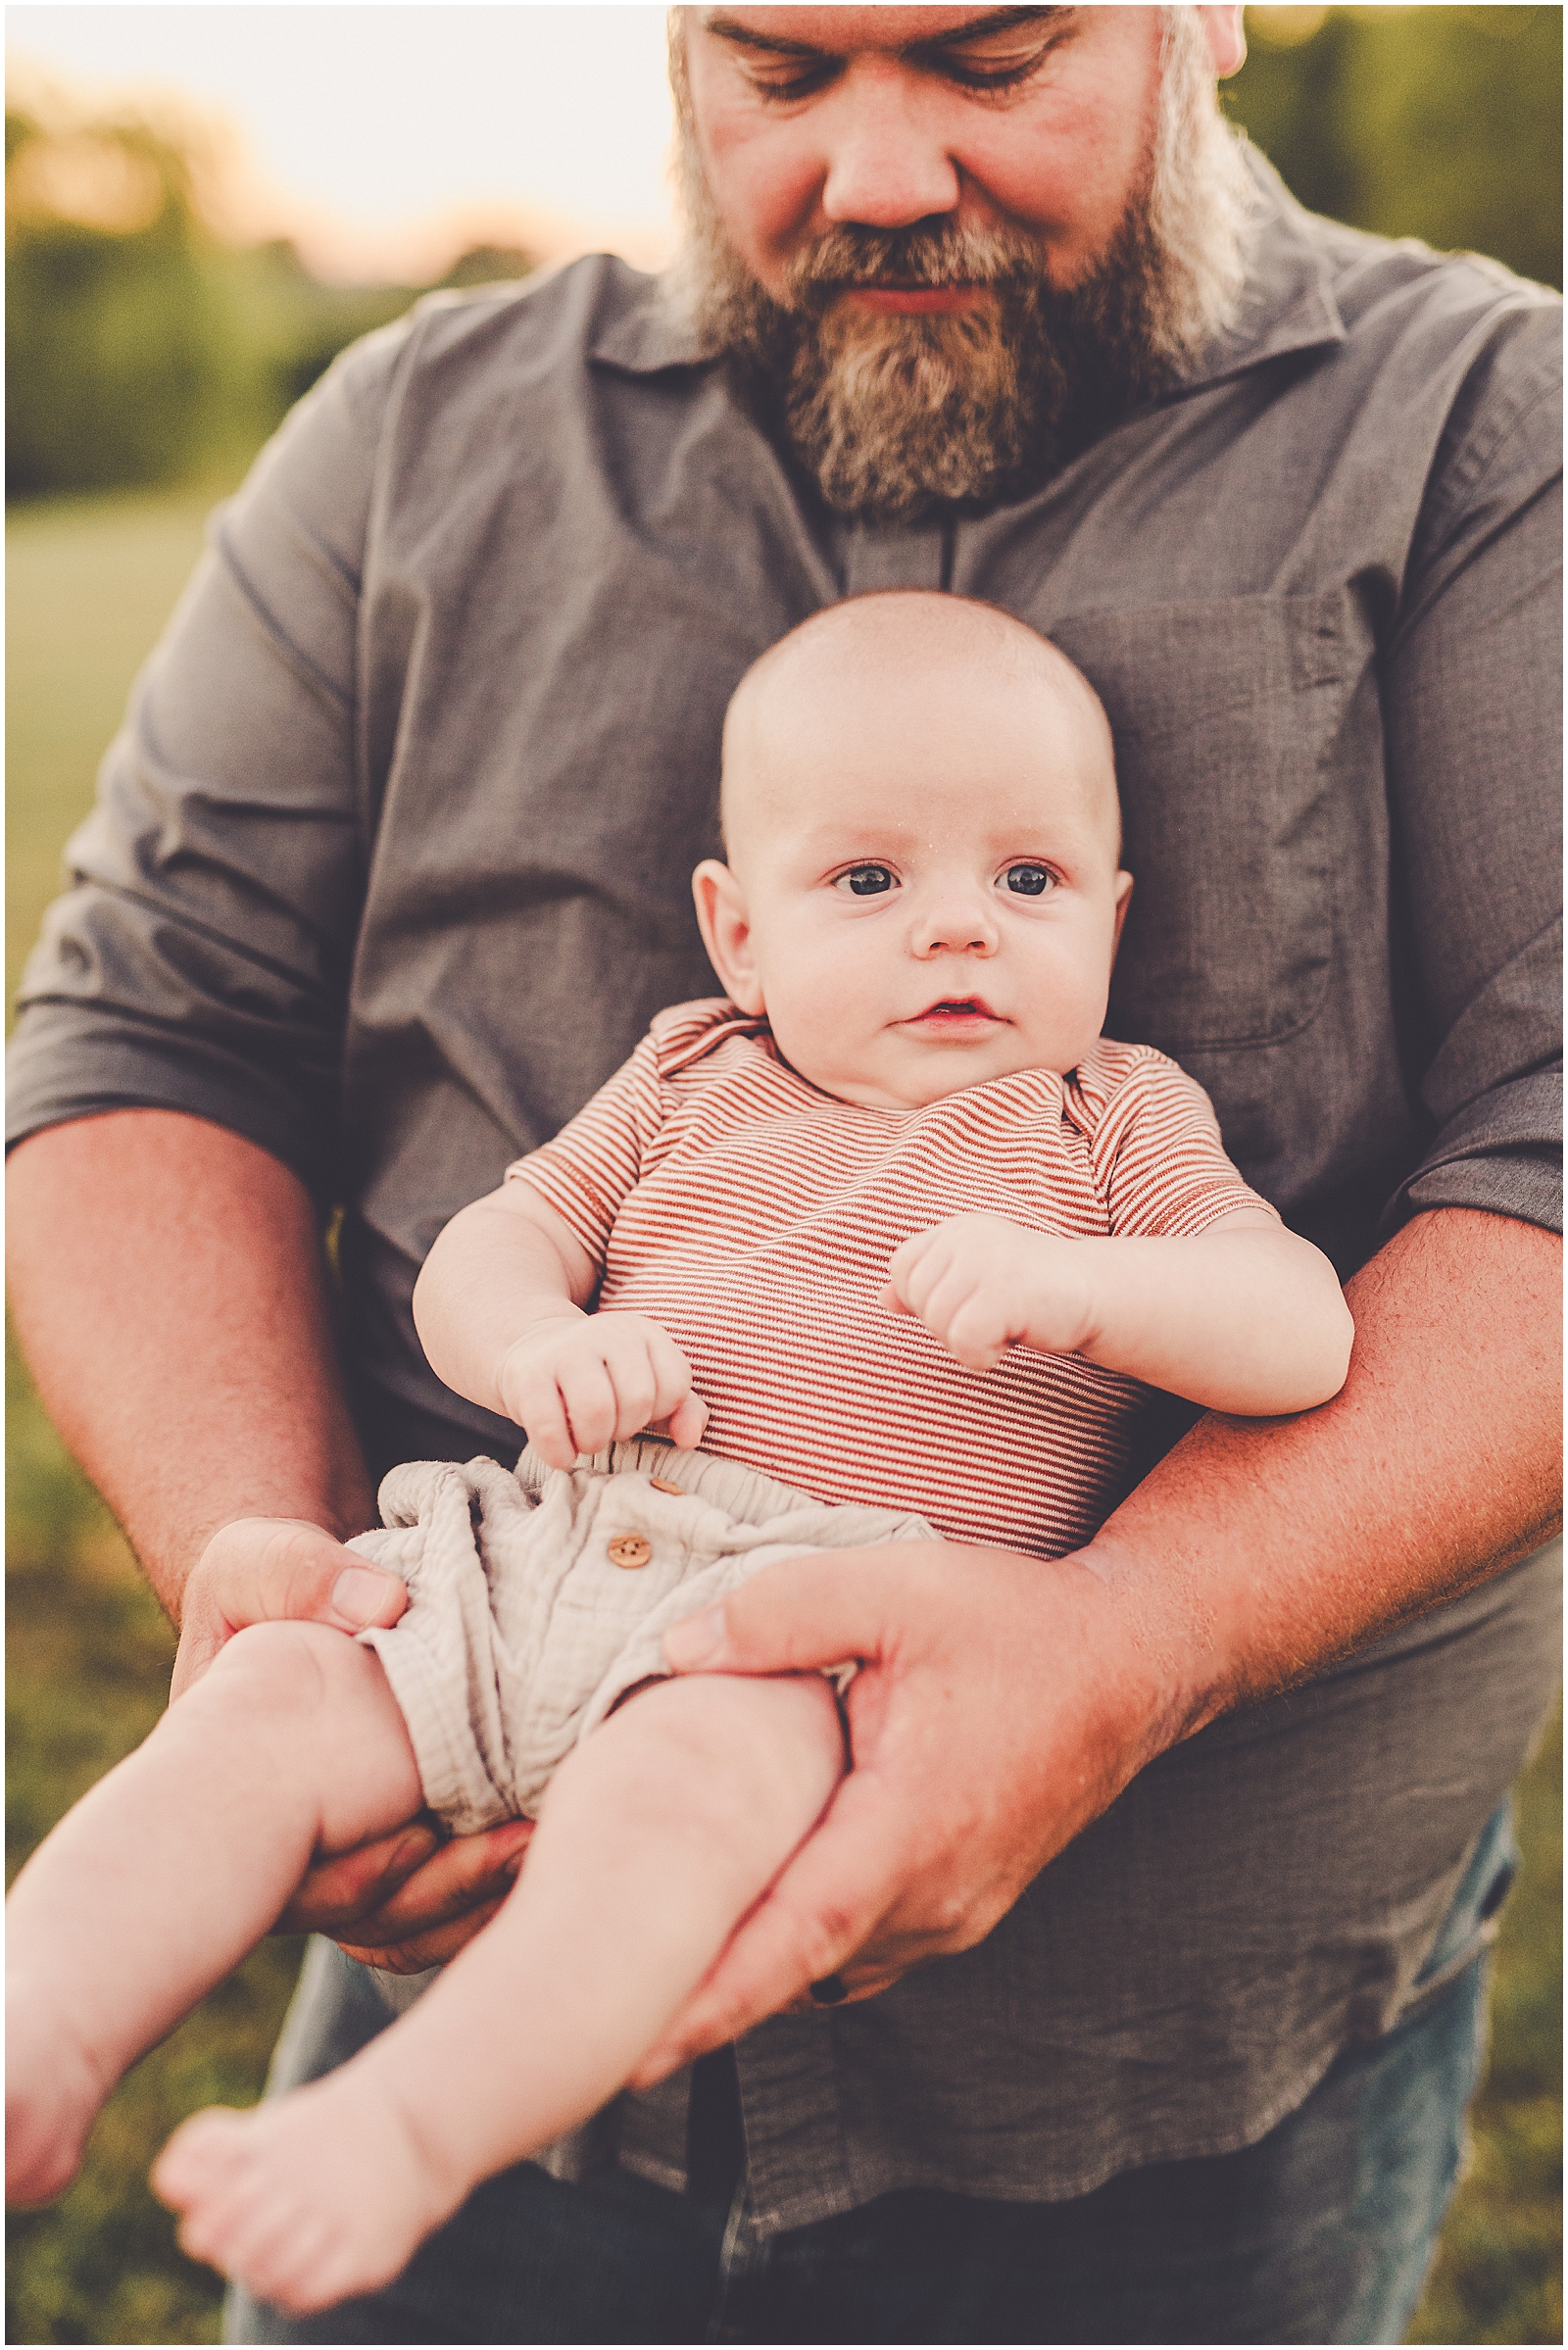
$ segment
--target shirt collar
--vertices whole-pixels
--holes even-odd
[[[1184,392],[1217,382],[1287,354],[1345,341],[1348,332],[1332,291],[1332,264],[1321,243],[1321,226],[1294,199],[1267,162],[1250,145],[1245,151],[1259,199],[1253,243],[1240,316],[1235,325],[1212,343],[1181,376],[1178,390]],[[635,375],[713,365],[671,276],[638,278],[630,306],[599,331],[589,349],[590,360]]]
[[[1348,333],[1333,291],[1335,264],[1324,242],[1323,224],[1298,204],[1264,158],[1244,139],[1244,151],[1256,193],[1252,247],[1237,321],[1182,371],[1177,389],[1182,392],[1212,384],[1288,354],[1344,343]]]

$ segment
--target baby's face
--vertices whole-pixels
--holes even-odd
[[[775,690],[734,746],[746,772],[726,785],[731,865],[700,867],[696,890],[710,952],[733,1000],[767,1016],[783,1056],[811,1084],[845,1101],[885,1108],[916,1108],[962,1088],[1029,1068],[1069,1071],[1093,1046],[1103,1022],[1113,953],[1131,878],[1117,871],[1115,800],[1105,737],[1072,694],[941,663],[898,678],[850,676],[784,709]]]

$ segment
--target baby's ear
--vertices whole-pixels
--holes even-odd
[[[739,880],[730,867],[716,859],[705,859],[694,871],[692,884],[698,921],[709,956],[729,1000],[745,1012],[760,1016],[765,1009],[752,947],[752,936],[745,899]]]
[[[1125,920],[1134,887],[1134,875],[1125,871],[1118,871],[1114,880],[1114,922],[1112,946],[1112,964],[1118,950]]]

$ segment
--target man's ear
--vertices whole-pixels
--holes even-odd
[[[694,871],[692,885],[697,916],[708,955],[729,1000],[745,1012],[758,1016],[766,1010],[752,950],[752,936],[744,894],[733,869],[716,859],[705,859]]]
[[[1118,871],[1114,880],[1114,922],[1112,948],[1112,966],[1118,951],[1126,915],[1134,886],[1134,875],[1125,871]]]
[[[1223,79],[1237,73],[1245,61],[1247,52],[1243,6],[1237,5],[1200,5],[1198,12],[1205,36],[1216,76]]]

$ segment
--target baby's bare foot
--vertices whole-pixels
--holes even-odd
[[[75,2175],[90,2128],[113,2083],[71,2027],[55,2013],[48,1996],[22,1992],[8,1983],[6,2006],[6,2200],[19,2206],[42,2203],[62,2191]]]
[[[185,2252],[211,2264],[263,2299],[294,2314],[307,2314],[384,2285],[400,2273],[421,2240],[453,2211],[461,2195],[440,2185],[397,2106],[351,2071],[241,2113],[214,2107],[190,2119],[172,2136],[151,2173],[155,2193],[183,2216],[178,2238]]]

